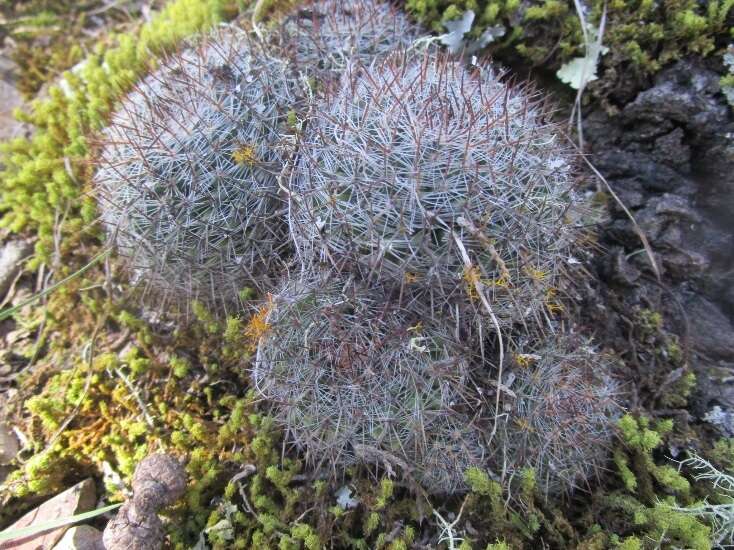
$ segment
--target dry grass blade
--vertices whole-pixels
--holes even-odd
[[[32,304],[55,291],[69,282],[82,275],[96,264],[105,259],[110,255],[111,249],[105,249],[90,260],[87,264],[70,275],[39,292],[15,306],[0,311],[0,321],[7,319],[26,306]]]
[[[623,202],[610,186],[606,179],[590,161],[584,155],[583,157],[586,163],[600,181],[603,183],[607,190],[633,224],[634,230],[640,239],[642,243],[658,282],[661,282],[661,274],[655,258],[654,253],[648,239],[632,214]]]

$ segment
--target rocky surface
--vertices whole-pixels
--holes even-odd
[[[31,243],[25,240],[11,240],[4,244],[0,252],[0,301],[4,297],[16,277],[22,268],[22,261],[29,256],[33,249]]]
[[[734,411],[734,218],[734,119],[719,86],[719,75],[693,60],[684,60],[661,72],[652,88],[640,93],[617,114],[611,116],[600,109],[586,116],[584,135],[590,145],[592,160],[633,214],[650,241],[662,273],[662,282],[657,282],[631,222],[617,205],[611,204],[612,218],[605,228],[602,237],[607,253],[599,262],[602,278],[616,293],[620,302],[619,312],[649,307],[662,310],[690,354],[690,365],[696,373],[699,386],[693,412],[701,419],[717,404]]]
[[[102,533],[93,527],[86,525],[81,525],[70,528],[64,535],[57,545],[52,550],[105,550],[102,541]]]
[[[4,140],[21,136],[27,132],[27,128],[21,123],[16,120],[13,115],[14,110],[21,107],[24,103],[23,98],[16,88],[15,82],[17,78],[17,70],[14,62],[4,55],[0,54],[0,140]]]
[[[16,456],[20,450],[20,442],[9,425],[0,420],[0,483],[1,485],[13,469],[10,464]],[[3,402],[0,398],[0,410],[2,412]]]
[[[20,449],[20,444],[16,436],[8,424],[0,422],[0,465],[3,465],[7,464],[15,458]]]
[[[45,502],[35,509],[30,511],[8,528],[11,531],[48,522],[54,520],[71,516],[92,510],[96,502],[95,484],[91,478],[83,481]],[[35,535],[0,543],[0,549],[5,550],[13,549],[18,550],[51,550],[59,541],[68,529],[68,525]]]

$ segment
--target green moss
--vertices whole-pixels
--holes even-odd
[[[309,525],[301,523],[297,523],[291,527],[291,534],[295,539],[302,540],[306,549],[309,550],[321,550],[322,545],[319,537],[312,527]]]
[[[393,495],[394,487],[393,481],[387,478],[383,478],[380,483],[380,490],[377,498],[374,505],[373,509],[377,511],[384,509]]]
[[[618,423],[624,442],[643,453],[649,453],[661,443],[662,438],[659,432],[649,428],[650,422],[646,417],[637,418],[632,415],[628,414],[622,417]]]
[[[189,362],[185,359],[180,357],[172,357],[169,362],[170,367],[174,376],[177,378],[185,378],[188,374],[190,370],[190,366]]]
[[[647,309],[642,309],[637,312],[636,319],[638,325],[642,330],[644,335],[653,335],[659,332],[663,326],[663,317],[659,312]]]
[[[371,512],[367,517],[364,525],[363,530],[366,535],[370,535],[375,532],[380,523],[380,515],[376,512]]]
[[[620,450],[614,450],[613,459],[625,488],[629,492],[634,492],[637,487],[637,479],[633,471],[629,467],[627,455]]]
[[[633,536],[629,536],[622,541],[615,547],[619,550],[642,550],[643,546],[639,538]]]
[[[682,494],[688,494],[690,483],[674,468],[667,464],[659,464],[654,460],[653,451],[661,445],[664,435],[672,431],[673,427],[673,421],[668,419],[658,421],[653,430],[649,419],[645,417],[636,417],[628,414],[622,417],[619,422],[622,440],[628,446],[632,458],[630,464],[622,456],[619,451],[615,453],[615,461],[626,488],[630,491],[638,490],[645,501],[650,502],[655,501],[655,484],[665,491]]]
[[[665,64],[690,54],[709,55],[717,51],[718,44],[730,34],[726,19],[732,10],[731,0],[702,3],[695,0],[663,0],[656,2],[649,0],[593,0],[586,4],[588,8],[587,19],[598,27],[603,10],[606,6],[606,24],[603,40],[611,52],[602,58],[601,79],[590,87],[592,93],[603,93],[615,87],[623,70],[628,77],[640,79],[656,72]],[[418,19],[437,32],[444,32],[443,22],[460,17],[468,9],[474,10],[477,15],[472,35],[477,36],[489,26],[501,25],[506,29],[505,36],[490,45],[490,51],[494,58],[511,61],[520,57],[523,61],[555,69],[572,58],[584,55],[583,34],[573,1],[567,0],[533,0],[523,3],[516,0],[406,0],[407,9]]]
[[[100,25],[100,15],[94,18],[87,17],[86,13],[101,6],[102,2],[90,2],[82,4],[72,0],[32,0],[24,2],[0,2],[0,14],[3,20],[3,33],[12,39],[12,58],[19,68],[17,87],[28,98],[37,93],[41,86],[62,71],[68,69],[83,58],[83,50],[93,42],[93,29]],[[124,19],[117,10],[105,10],[101,12],[105,26],[114,26]]]
[[[723,438],[716,441],[712,449],[709,454],[710,459],[717,464],[724,470],[728,470],[730,471],[734,470],[734,438]]]
[[[466,471],[465,476],[466,481],[469,486],[471,491],[479,495],[488,496],[492,494],[498,486],[495,482],[491,481],[488,475],[480,469],[476,467],[472,467]]]

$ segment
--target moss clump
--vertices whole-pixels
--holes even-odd
[[[0,36],[7,35],[13,42],[11,57],[18,67],[18,80],[15,85],[25,96],[32,97],[49,80],[83,59],[85,49],[92,44],[102,25],[106,28],[119,26],[139,15],[137,6],[131,2],[127,2],[128,17],[122,10],[104,10],[104,3],[97,0],[78,2],[74,0],[34,0],[26,1],[10,0],[0,2],[0,14],[3,19],[3,29]]]
[[[662,420],[653,425],[648,418],[627,414],[619,422],[621,439],[626,448],[616,450],[614,461],[624,488],[600,496],[600,501],[609,514],[605,521],[614,522],[623,519],[628,526],[624,535],[630,535],[618,543],[628,548],[647,548],[642,540],[654,540],[667,547],[682,547],[700,549],[710,549],[710,528],[695,517],[677,510],[677,506],[690,504],[695,501],[693,486],[673,465],[662,463],[656,456],[666,436],[675,429],[672,420]]]
[[[727,19],[734,6],[733,0],[719,0],[703,3],[692,0],[665,0],[658,2],[650,0],[591,0],[587,20],[598,27],[605,5],[608,11],[603,42],[611,51],[602,60],[602,78],[590,88],[603,96],[618,87],[654,74],[666,64],[690,54],[709,55],[721,48],[730,31]],[[574,57],[584,55],[583,34],[572,0],[533,0],[526,2],[514,0],[406,0],[406,9],[437,32],[444,32],[443,23],[459,17],[465,11],[471,9],[477,14],[472,34],[477,37],[487,28],[499,25],[506,29],[505,35],[490,46],[491,54],[500,59],[521,59],[534,65],[555,68]]]

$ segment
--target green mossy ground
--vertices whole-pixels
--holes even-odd
[[[446,500],[418,494],[380,472],[349,471],[339,483],[309,478],[295,454],[283,448],[282,438],[248,389],[247,356],[264,327],[257,310],[220,320],[195,303],[192,317],[186,325],[151,324],[141,318],[133,300],[113,292],[106,265],[102,261],[33,307],[25,307],[15,317],[15,323],[39,335],[13,352],[26,361],[16,396],[7,404],[8,412],[30,441],[11,477],[0,488],[0,527],[40,500],[91,474],[99,480],[110,503],[124,498],[124,488],[105,469],[117,472],[127,483],[138,460],[154,450],[165,450],[185,460],[190,480],[186,496],[167,512],[173,548],[191,548],[201,540],[214,548],[305,548],[406,549],[425,538],[429,547],[445,547],[434,508],[450,522],[461,512],[454,531],[465,539],[455,543],[461,549],[552,548],[709,548],[710,527],[676,509],[712,496],[712,488],[695,482],[668,458],[670,446],[694,447],[723,469],[734,467],[734,445],[728,440],[709,445],[683,421],[666,419],[640,408],[623,417],[609,469],[595,486],[566,502],[549,502],[536,491],[534,473],[527,470],[512,488],[512,499],[485,471],[468,471],[471,493]],[[149,24],[105,39],[77,73],[65,75],[71,94],[55,87],[23,117],[36,129],[32,138],[15,140],[5,146],[0,203],[3,225],[16,233],[37,236],[36,254],[26,269],[53,271],[56,281],[74,272],[101,252],[95,210],[88,186],[94,132],[102,127],[116,100],[155,64],[156,55],[174,48],[185,37],[243,13],[249,18],[253,6],[221,0],[171,0]],[[729,4],[719,4],[701,16],[692,2],[669,3],[690,26],[704,16],[704,31],[691,41],[687,29],[672,37],[644,38],[650,33],[666,34],[667,16],[657,32],[629,22],[629,3],[610,3],[610,36],[623,43],[624,25],[634,25],[639,47],[662,62],[688,52],[714,53]],[[666,333],[659,313],[646,310],[633,314],[634,360],[657,365],[660,373],[681,368],[682,376],[645,405],[650,410],[682,408],[694,382],[675,338]],[[571,5],[552,0],[532,6],[505,46],[540,63],[550,51],[530,50],[523,30],[553,28],[562,34],[544,37],[560,60],[578,53],[579,33]],[[518,7],[510,0],[496,3],[454,3],[459,9],[474,8],[484,25],[512,21]],[[418,15],[436,22],[453,14],[447,2],[407,2]],[[338,507],[335,491],[346,485],[360,504],[351,510]],[[640,18],[660,19],[659,8],[642,2],[638,10]],[[638,70],[656,71],[642,56]],[[629,53],[619,50],[616,54],[633,63]],[[658,47],[671,53],[661,59]]]
[[[598,29],[606,7],[606,20],[603,42],[609,49],[609,53],[602,57],[599,80],[589,85],[589,92],[597,97],[634,92],[666,64],[691,54],[703,56],[721,55],[734,37],[732,29],[734,0],[714,0],[707,2],[692,0],[592,0],[581,4],[587,7],[586,20]],[[477,37],[488,27],[500,25],[506,29],[505,35],[489,46],[489,52],[499,60],[506,60],[513,64],[555,70],[572,58],[585,55],[584,39],[579,18],[573,0],[533,0],[526,2],[515,0],[405,0],[406,9],[420,21],[438,32],[445,32],[444,21],[455,19],[468,9],[475,11],[476,19],[472,31]]]
[[[103,33],[112,27],[140,19],[140,4],[132,0],[124,0],[112,6],[99,0],[78,1],[74,0],[0,0],[0,15],[3,24],[0,31],[0,40],[10,39],[13,45],[11,58],[18,66],[19,72],[16,87],[29,98],[34,96],[44,84],[65,70],[80,62],[94,43],[105,39]]]

